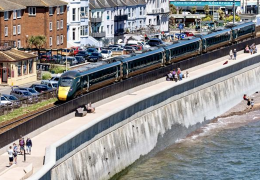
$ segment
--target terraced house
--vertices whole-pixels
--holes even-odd
[[[14,46],[20,48],[24,48],[29,47],[28,40],[31,36],[44,35],[47,41],[45,47],[46,48],[63,48],[67,47],[67,11],[66,2],[58,0],[1,0],[0,3],[0,41],[10,40],[14,41]]]

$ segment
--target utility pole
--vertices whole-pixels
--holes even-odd
[[[215,27],[214,14],[214,4],[215,0],[213,0],[213,17],[214,27],[214,31],[216,28]]]
[[[233,0],[233,24],[235,24],[235,0]],[[260,0],[258,0],[258,1],[259,1]]]
[[[258,10],[257,14],[260,14],[259,4],[259,0],[257,0],[257,12]]]

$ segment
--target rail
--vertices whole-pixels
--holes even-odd
[[[247,41],[217,50],[202,55],[178,62],[168,66],[153,70],[149,72],[132,77],[121,82],[116,83],[91,92],[81,97],[67,102],[59,106],[57,106],[47,111],[37,115],[13,128],[10,129],[0,134],[0,149],[18,139],[21,135],[25,135],[32,132],[45,125],[76,110],[77,108],[86,104],[90,102],[94,103],[103,99],[110,97],[119,93],[135,87],[152,81],[162,77],[166,75],[166,73],[173,69],[175,69],[179,67],[183,70],[205,63],[224,56],[229,54],[230,49],[235,49],[240,50],[244,49],[246,45],[250,45],[253,43],[260,44],[260,38],[258,38]]]

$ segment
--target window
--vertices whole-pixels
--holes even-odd
[[[18,68],[18,76],[21,76],[22,74],[22,69],[21,71],[22,67],[22,61],[18,62],[17,68],[18,66],[17,70]]]
[[[50,37],[49,40],[49,46],[52,46],[52,37]]]
[[[15,40],[13,45],[14,45],[15,48],[16,46],[16,42]]]
[[[61,20],[60,23],[60,29],[63,29],[63,20]]]
[[[50,31],[52,31],[52,21],[51,23],[50,21],[49,26]]]
[[[128,11],[128,16],[131,17],[131,13],[129,8]]]
[[[17,33],[18,35],[21,34],[21,25],[17,25]]]
[[[21,10],[17,10],[16,14],[17,12],[16,16],[17,14],[17,18],[21,18]]]
[[[131,8],[131,13],[132,11],[131,16],[133,17],[134,10],[135,9]]]
[[[56,42],[57,40],[57,45],[59,45],[59,36],[57,36]]]
[[[81,14],[80,12],[81,16],[82,17],[88,17],[88,7],[81,7]]]
[[[17,16],[16,11],[15,9],[13,12],[13,19],[16,19]]]
[[[110,18],[109,15],[109,11],[107,11],[107,20],[111,19]]]
[[[63,14],[64,12],[64,6],[60,6],[60,14]]]
[[[85,26],[81,26],[80,29],[80,35],[83,36],[87,36],[88,34],[88,27],[86,24]]]
[[[143,7],[140,7],[140,15],[144,14],[143,13]]]
[[[4,13],[4,20],[8,20],[9,18],[9,13],[10,12],[6,11]]]
[[[60,35],[60,43],[63,44],[63,35]]]
[[[73,8],[72,11],[72,21],[76,21],[76,8]]]
[[[36,16],[36,7],[29,7],[28,10],[30,16]]]
[[[111,26],[111,33],[112,35],[114,31],[113,26],[112,24]]]
[[[33,63],[33,59],[30,59],[29,62],[29,73],[32,73],[33,71],[33,67],[32,69]]]
[[[16,26],[13,26],[13,35],[16,35]]]
[[[21,41],[19,39],[17,42],[17,47],[20,48],[21,48]]]
[[[27,69],[27,64],[28,64],[27,60],[25,61],[23,61],[23,73],[24,75],[28,74]]]
[[[100,12],[97,12],[97,18],[100,18]]]
[[[4,32],[6,37],[7,35],[8,37],[8,27],[5,27]]]
[[[53,15],[53,7],[49,7],[49,15]]]
[[[109,25],[107,25],[107,34],[109,34]]]
[[[72,40],[75,40],[76,38],[76,28],[73,28],[72,31]]]
[[[57,10],[57,14],[60,14],[60,7],[59,6],[55,9]]]
[[[59,29],[59,21],[57,21],[57,29]]]

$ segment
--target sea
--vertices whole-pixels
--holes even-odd
[[[159,152],[153,156],[148,158],[137,164],[130,167],[119,179],[122,180],[187,180],[231,180],[235,179],[242,180],[260,180],[260,110],[252,110],[238,115],[234,115],[222,117],[216,119],[195,132],[184,138],[179,140],[174,144]]]

